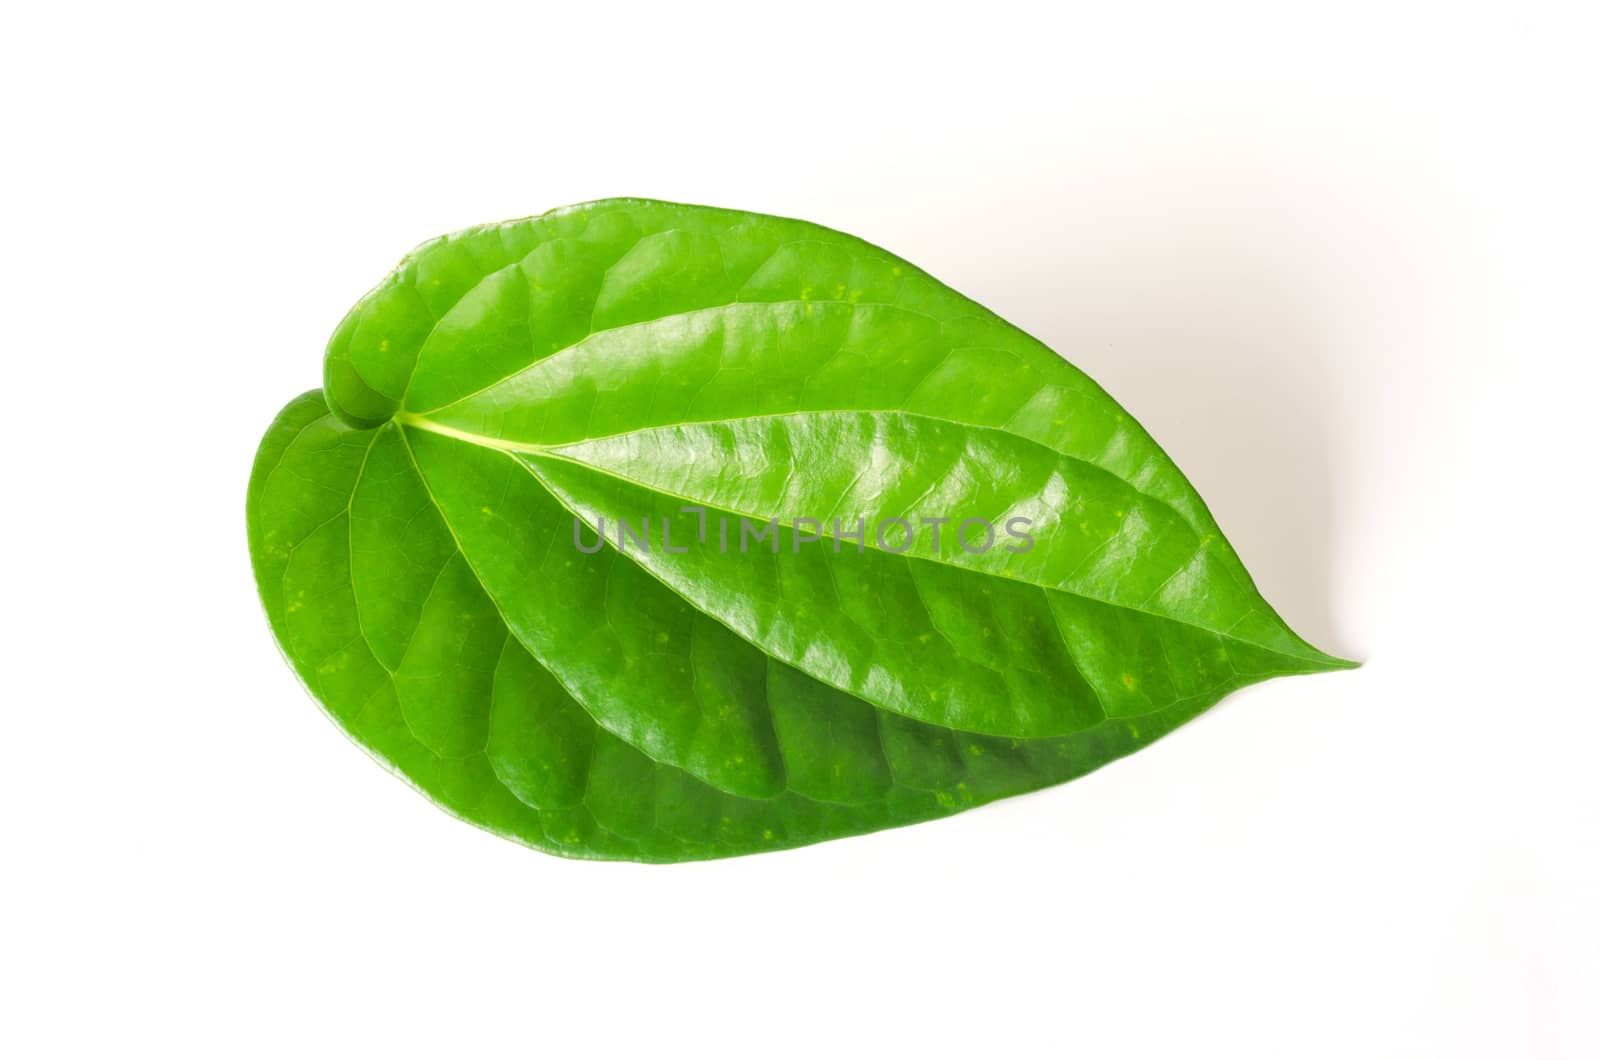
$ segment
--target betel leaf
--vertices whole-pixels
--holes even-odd
[[[638,200],[608,200],[454,234],[421,246],[350,311],[327,347],[323,388],[295,399],[266,433],[250,479],[250,550],[263,603],[282,650],[309,689],[350,736],[455,815],[533,846],[569,856],[674,862],[780,848],[927,819],[1076,777],[1153,741],[1239,687],[1274,676],[1348,667],[1299,639],[1264,601],[1193,488],[1144,430],[1090,379],[1015,327],[880,248],[816,225],[748,213]]]

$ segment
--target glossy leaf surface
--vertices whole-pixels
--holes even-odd
[[[258,584],[280,646],[315,696],[354,738],[460,817],[548,850],[578,856],[677,861],[778,848],[920,820],[1071,778],[1144,745],[1245,683],[1347,666],[1300,641],[1266,604],[1192,488],[1145,432],[1095,384],[1032,338],[902,261],[857,239],[801,222],[699,207],[617,199],[461,233],[422,246],[352,310],[328,346],[324,390],[297,398],[267,433],[251,480],[249,522]]]

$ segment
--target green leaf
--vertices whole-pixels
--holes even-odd
[[[458,816],[536,847],[573,856],[679,861],[773,849],[922,820],[1072,778],[1149,743],[1237,688],[1272,676],[1347,667],[1301,641],[1266,604],[1193,489],[1146,433],[1103,390],[1035,340],[901,260],[863,242],[807,223],[708,208],[616,199],[460,233],[422,246],[352,310],[329,343],[323,389],[291,402],[263,440],[248,493],[251,552],[263,601],[284,654],[318,700],[355,740]]]

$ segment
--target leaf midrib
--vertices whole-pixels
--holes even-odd
[[[1309,654],[1286,651],[1279,647],[1242,637],[1227,630],[1217,629],[1122,602],[1113,601],[1075,590],[1043,584],[1002,572],[977,570],[944,559],[889,552],[870,542],[864,547],[898,558],[942,565],[970,573],[997,578],[1159,620],[1171,622],[1282,657],[1312,664],[1320,668],[1333,665],[1335,660],[1311,648]],[[697,505],[702,502],[599,466],[581,461],[561,452],[562,448],[601,439],[585,439],[555,447],[498,439],[438,423],[418,414],[401,412],[395,415],[395,421],[404,427],[412,427],[485,449],[517,456],[545,457],[580,467],[661,496]],[[970,429],[995,431],[999,429],[901,410],[820,410],[868,414],[872,413],[916,416]],[[1000,432],[1110,475],[1103,468],[1018,435]],[[765,522],[773,517],[724,508],[730,515]],[[742,419],[774,418],[768,415],[691,422],[708,424],[737,422]],[[1199,551],[1207,551],[1211,546],[1195,533]],[[1128,485],[1141,496],[1161,505],[1166,503]],[[821,540],[838,542],[834,536],[824,532]],[[621,432],[604,438],[616,438],[639,432]],[[1180,522],[1193,533],[1195,529],[1179,515]],[[557,497],[558,504],[570,511],[571,507]],[[1258,606],[1249,613],[1264,613]]]

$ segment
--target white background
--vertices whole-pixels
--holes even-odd
[[[501,7],[422,5],[32,4],[3,16],[0,289],[4,291],[4,607],[0,1051],[12,1056],[451,1055],[1074,1055],[1088,1057],[1592,1057],[1600,1055],[1600,701],[1594,690],[1597,212],[1595,26],[1573,7],[1538,4],[913,6],[881,11],[856,4]],[[417,241],[459,227],[619,193],[736,206],[821,221],[891,248],[1035,334],[1108,386],[1176,456],[1285,618],[1321,647],[1367,661],[1363,670],[1251,688],[1157,746],[1069,786],[928,825],[731,862],[662,867],[561,862],[453,821],[376,766],[322,717],[279,658],[253,594],[242,518],[246,477],[259,435],[284,401],[319,383],[321,346],[345,309]]]

